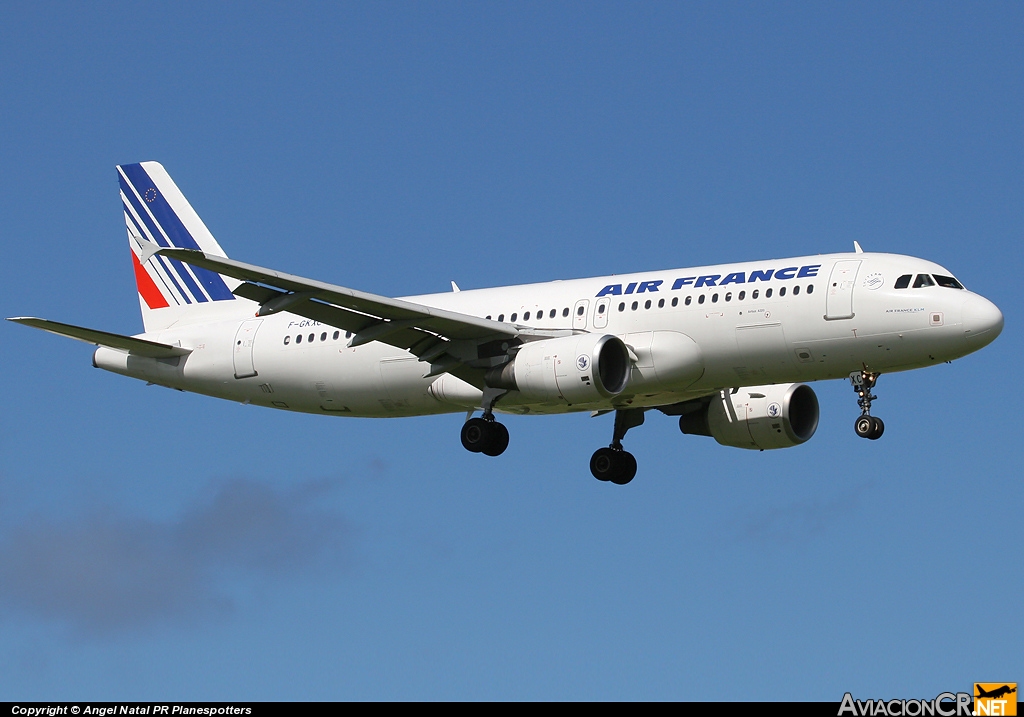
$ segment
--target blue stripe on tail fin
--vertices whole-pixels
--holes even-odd
[[[119,182],[126,205],[125,210],[129,217],[137,216],[147,239],[160,245],[199,250],[211,255],[226,256],[220,247],[161,165],[155,162],[118,166]],[[205,269],[185,265],[178,261],[172,260],[146,269],[151,273],[156,273],[159,285],[168,286],[160,274],[165,274],[187,304],[236,299],[220,275]],[[140,226],[134,221],[128,221],[129,234],[136,234]],[[177,297],[171,296],[171,303],[177,303]]]

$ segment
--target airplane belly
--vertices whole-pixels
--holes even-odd
[[[700,347],[689,335],[675,331],[649,331],[625,334],[622,338],[637,357],[630,376],[629,392],[670,391],[682,390],[696,382],[703,376],[705,369],[704,357]]]
[[[396,416],[422,415],[428,413],[438,413],[453,410],[439,404],[429,390],[436,377],[423,378],[430,366],[410,355],[402,356],[385,357],[379,360],[379,370],[385,393],[380,394],[378,403],[385,415]]]
[[[789,380],[794,372],[794,368],[782,323],[772,321],[737,325],[735,331],[737,351],[733,364],[733,369],[739,378],[760,383],[774,383]]]

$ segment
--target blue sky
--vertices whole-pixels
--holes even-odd
[[[887,421],[884,439],[869,443],[854,436],[855,396],[845,382],[816,384],[823,420],[812,442],[786,451],[750,453],[679,433],[675,420],[655,413],[626,439],[641,471],[628,488],[600,484],[588,475],[589,454],[610,440],[611,417],[510,417],[511,446],[499,460],[466,453],[458,442],[461,415],[399,420],[345,420],[275,412],[162,389],[91,369],[89,347],[10,324],[0,327],[5,404],[0,433],[0,699],[721,699],[811,699],[929,697],[979,681],[1021,679],[1021,483],[1019,282],[1024,228],[1024,10],[1020,4],[347,3],[170,5],[9,3],[0,7],[0,225],[3,316],[36,315],[130,334],[142,329],[117,194],[115,163],[161,161],[228,252],[234,258],[377,293],[398,295],[534,281],[848,250],[852,245],[931,258],[1002,308],[1007,326],[994,345],[950,365],[881,377],[875,411]]]

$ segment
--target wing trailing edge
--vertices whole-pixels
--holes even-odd
[[[123,335],[32,317],[13,317],[6,319],[9,321],[92,344],[124,351],[130,354],[152,358],[171,358],[183,356],[191,353],[191,349],[174,346]]]

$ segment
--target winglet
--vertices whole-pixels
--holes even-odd
[[[854,244],[855,253],[860,254],[864,253],[864,252],[859,243],[855,239]]]
[[[145,264],[151,258],[160,251],[162,247],[154,242],[149,241],[136,234],[132,234],[132,238],[140,248],[140,263]]]

